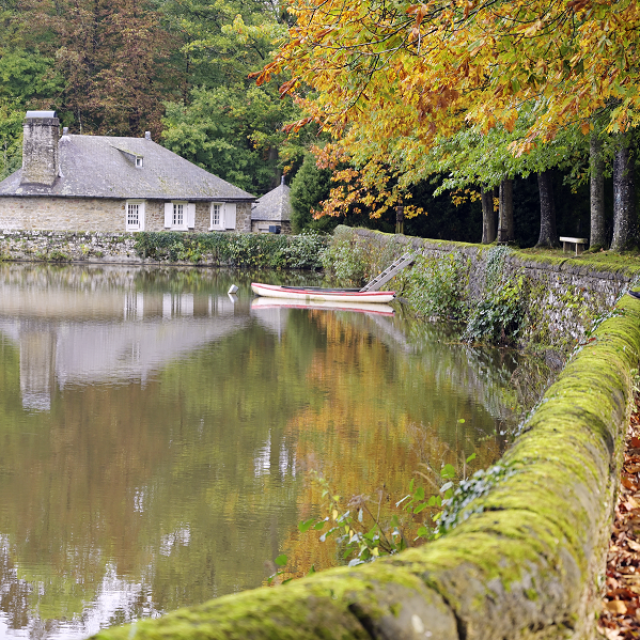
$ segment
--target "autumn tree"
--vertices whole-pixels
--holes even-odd
[[[346,4],[331,0],[295,0],[291,8],[298,20],[276,60],[266,66],[258,81],[286,72],[294,77],[282,85],[282,94],[293,94],[309,115],[295,126],[314,120],[335,137],[335,157],[348,158],[360,177],[352,182],[356,200],[374,188],[383,193],[391,182],[385,175],[390,173],[398,179],[391,189],[391,200],[401,198],[403,188],[425,177],[420,171],[421,157],[434,146],[438,138],[452,136],[472,125],[485,133],[499,125],[512,132],[524,106],[530,108],[530,123],[522,138],[513,141],[511,150],[515,155],[529,152],[536,143],[550,143],[565,127],[579,127],[585,135],[589,133],[593,114],[606,111],[605,128],[613,133],[637,125],[640,112],[640,96],[635,89],[638,80],[640,8],[631,0],[565,0],[551,3],[540,0],[426,2],[419,4],[373,0]]]
[[[169,99],[176,88],[166,65],[172,37],[161,27],[159,15],[148,0],[56,0],[29,0],[22,15],[15,18],[29,21],[33,26],[31,45],[44,55],[55,60],[55,67],[63,82],[62,89],[52,102],[63,114],[73,114],[73,127],[79,132],[118,135],[141,135],[146,128],[159,133],[163,100]],[[65,122],[72,124],[67,116]]]

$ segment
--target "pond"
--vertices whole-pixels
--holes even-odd
[[[226,594],[262,585],[273,570],[273,560],[284,551],[290,558],[289,572],[296,575],[337,562],[335,549],[296,528],[299,521],[322,513],[322,498],[308,471],[317,470],[343,496],[367,493],[388,504],[403,496],[416,469],[437,471],[446,461],[458,467],[474,452],[476,469],[497,460],[514,426],[518,395],[511,384],[520,367],[514,352],[470,350],[433,326],[410,321],[398,307],[374,313],[252,304],[248,274],[224,270],[117,267],[58,267],[0,264],[0,637],[82,638],[105,626],[151,616]],[[313,276],[302,274],[261,274],[262,280],[302,282]],[[237,297],[226,294],[232,283],[240,285]]]

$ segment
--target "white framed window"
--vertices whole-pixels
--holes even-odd
[[[210,229],[215,230],[219,230],[224,229],[224,205],[221,203],[211,203],[210,218]]]
[[[217,203],[211,203],[210,216],[210,230],[235,230],[236,226],[236,203]]]
[[[142,200],[128,200],[125,205],[125,221],[126,231],[144,231],[145,213],[145,202]]]
[[[173,203],[172,227],[181,227],[185,226],[185,211],[186,203]]]
[[[137,168],[142,168],[143,164],[143,158],[140,156],[136,156],[135,163]]]
[[[186,230],[195,228],[195,221],[196,207],[195,203],[191,203],[180,201],[165,202],[164,228],[175,230]]]

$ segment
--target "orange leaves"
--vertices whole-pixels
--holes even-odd
[[[529,128],[511,148],[516,155],[530,151],[535,144],[552,140],[563,127],[578,125],[587,136],[591,114],[605,110],[616,99],[616,107],[608,110],[610,130],[620,130],[640,122],[640,24],[640,3],[629,0],[611,1],[577,0],[550,3],[546,0],[503,0],[499,3],[464,0],[412,2],[409,6],[368,0],[346,3],[336,0],[293,0],[291,8],[298,21],[289,31],[289,40],[258,77],[260,83],[283,73],[288,80],[281,87],[282,97],[296,92],[296,100],[306,109],[308,118],[287,127],[293,131],[313,120],[338,141],[345,157],[353,157],[359,167],[385,166],[395,175],[411,174],[416,181],[423,177],[415,168],[416,158],[428,153],[439,137],[464,132],[471,124],[486,133],[501,123],[509,133],[516,130],[523,104],[534,114]],[[372,171],[360,197],[385,191],[379,177]],[[376,206],[390,206],[384,197]]]
[[[298,83],[299,77],[295,77],[290,80],[282,84],[279,89],[280,96],[281,98],[288,94]]]
[[[575,12],[581,11],[589,6],[592,2],[592,0],[570,0],[567,4],[567,8],[571,9]]]
[[[293,123],[290,123],[282,127],[285,133],[289,133],[293,131],[296,132],[303,128],[305,126],[309,124],[314,121],[314,117],[306,117],[302,119]]]
[[[638,535],[640,528],[640,495],[638,485],[638,474],[640,467],[640,426],[637,412],[632,417],[627,436],[623,470],[621,482],[622,488],[616,509],[615,517],[607,561],[606,593],[603,602],[603,610],[598,623],[599,631],[612,640],[616,639],[637,638],[640,631],[640,539]]]
[[[428,11],[428,6],[424,4],[419,4],[415,5],[411,5],[405,12],[409,15],[415,16],[415,23],[416,27],[419,27]]]

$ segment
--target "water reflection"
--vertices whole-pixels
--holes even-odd
[[[435,329],[409,325],[400,314],[252,306],[247,275],[215,270],[112,268],[52,268],[0,264],[0,637],[83,637],[103,626],[133,620],[261,584],[266,574],[265,563],[290,548],[301,570],[310,563],[335,562],[324,547],[297,538],[297,522],[317,510],[319,500],[304,471],[313,467],[328,475],[343,494],[384,486],[390,495],[403,490],[412,471],[426,459],[435,465],[476,451],[481,464],[490,464],[502,447],[501,425],[510,424],[514,397],[508,383],[516,364],[513,356],[473,353],[458,345],[450,345]],[[236,298],[225,294],[232,282],[241,285]]]

